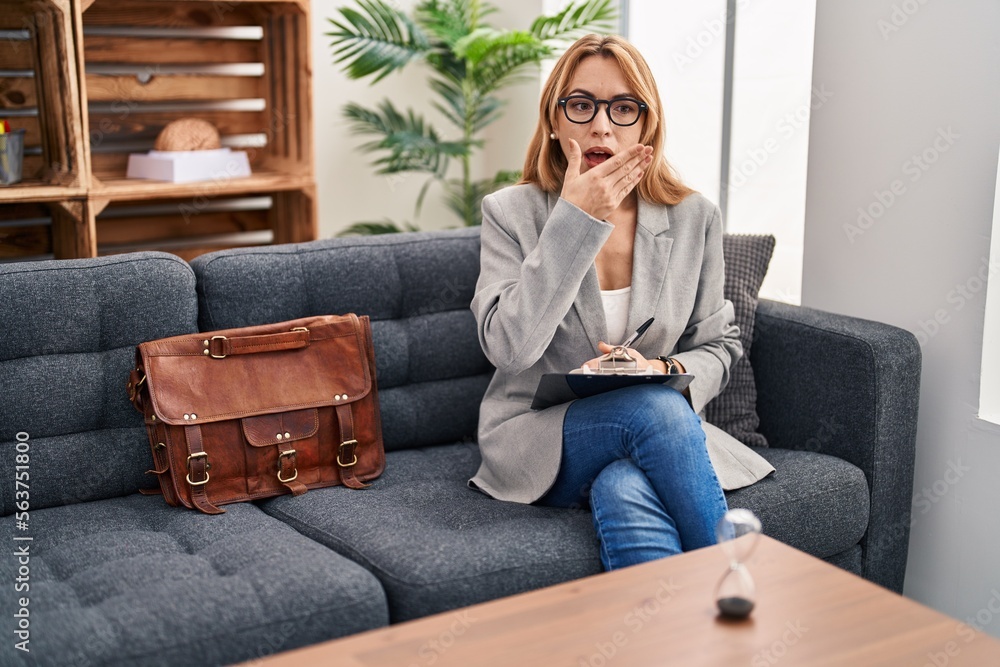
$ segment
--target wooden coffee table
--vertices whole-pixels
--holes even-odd
[[[602,574],[281,654],[257,663],[268,667],[314,665],[409,667],[498,665],[503,667],[566,666],[579,667],[691,665],[808,666],[816,665],[857,666],[894,665],[943,667],[1000,665],[1000,642],[957,621],[765,536],[748,563],[758,587],[758,602],[749,620],[735,623],[719,619],[714,604],[714,590],[728,563],[716,546],[651,563]]]

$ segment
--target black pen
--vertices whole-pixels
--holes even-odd
[[[653,322],[655,318],[651,317],[641,325],[638,328],[626,341],[622,343],[620,347],[629,347],[635,343],[645,332]]]

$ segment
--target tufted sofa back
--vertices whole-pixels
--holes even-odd
[[[127,400],[125,383],[134,358],[134,347],[142,341],[197,331],[197,305],[194,274],[185,262],[167,253],[145,252],[97,259],[0,264],[0,480],[0,516],[14,513],[17,501],[27,499],[30,510],[131,494],[141,487],[154,487],[157,481],[143,472],[153,466],[142,418]],[[26,486],[16,486],[15,479],[21,479]]]
[[[480,403],[493,370],[479,346],[475,320],[469,308],[479,271],[479,227],[441,232],[400,234],[325,240],[299,244],[220,251],[196,258],[192,263],[198,283],[200,329],[206,331],[275,322],[316,315],[354,312],[371,318],[385,446],[389,450],[452,442],[475,437]]]

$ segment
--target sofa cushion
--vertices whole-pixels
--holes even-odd
[[[142,418],[129,403],[124,385],[134,362],[134,347],[142,341],[197,331],[197,303],[194,274],[186,263],[170,254],[148,252],[94,259],[47,261],[0,266],[0,397],[0,450],[13,452],[16,435],[29,440],[31,509],[124,495],[157,483],[143,472],[153,466]],[[0,484],[0,516],[13,512],[14,484]],[[0,456],[0,477],[14,480],[15,457]]]
[[[758,451],[775,467],[776,472],[752,485],[726,494],[730,508],[749,508],[760,518],[765,533],[800,550],[821,558],[831,557],[858,544],[867,529],[870,506],[870,495],[865,477],[859,468],[839,458],[813,452],[769,448]]]
[[[480,402],[493,371],[479,344],[474,316],[469,308],[479,270],[479,228],[325,240],[299,244],[227,250],[204,255],[191,262],[198,279],[201,330],[206,331],[283,321],[302,317],[353,312],[371,319],[386,450],[450,442],[475,436]]]
[[[478,446],[466,443],[390,452],[385,473],[364,491],[336,487],[311,491],[300,497],[282,496],[261,503],[266,512],[371,570],[381,581],[388,597],[391,620],[398,622],[538,588],[600,572],[598,547],[589,511],[541,507],[495,500],[468,488],[465,483],[480,465]]]
[[[30,591],[3,596],[2,615],[13,619],[21,594],[29,598],[31,656],[41,665],[152,665],[229,664],[385,625],[388,620],[385,597],[378,582],[369,572],[305,537],[248,503],[227,506],[227,513],[213,517],[164,505],[162,498],[137,495],[30,512],[30,542],[12,542],[13,521],[4,520],[3,539],[9,550],[28,545]],[[0,665],[21,664],[10,637],[0,645]],[[14,583],[18,561],[9,555],[0,561],[0,578]]]
[[[744,354],[733,366],[728,384],[705,408],[706,420],[717,426],[745,444],[752,446],[767,447],[766,437],[758,432],[759,418],[756,409],[757,393],[751,362],[753,337],[758,301],[758,292],[765,277],[775,244],[775,237],[770,235],[725,234],[723,240],[725,267],[724,297],[733,303],[736,323],[739,328],[739,335]]]
[[[299,497],[283,496],[262,502],[261,509],[371,570],[385,586],[392,622],[407,620],[600,572],[598,548],[589,511],[551,508],[498,501],[466,488],[464,482],[480,465],[478,446],[462,443],[388,453],[386,472],[365,492],[339,487],[315,490]],[[760,516],[767,534],[816,556],[832,557],[857,545],[867,527],[868,495],[864,478],[859,469],[839,459],[814,453],[767,449],[763,452],[777,469],[777,474],[746,488],[726,494],[731,507],[748,507]]]

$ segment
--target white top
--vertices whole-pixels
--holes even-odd
[[[609,340],[605,341],[611,345],[623,343],[627,336],[626,330],[628,313],[631,297],[631,285],[620,289],[612,290],[601,290],[601,294],[607,326]]]

